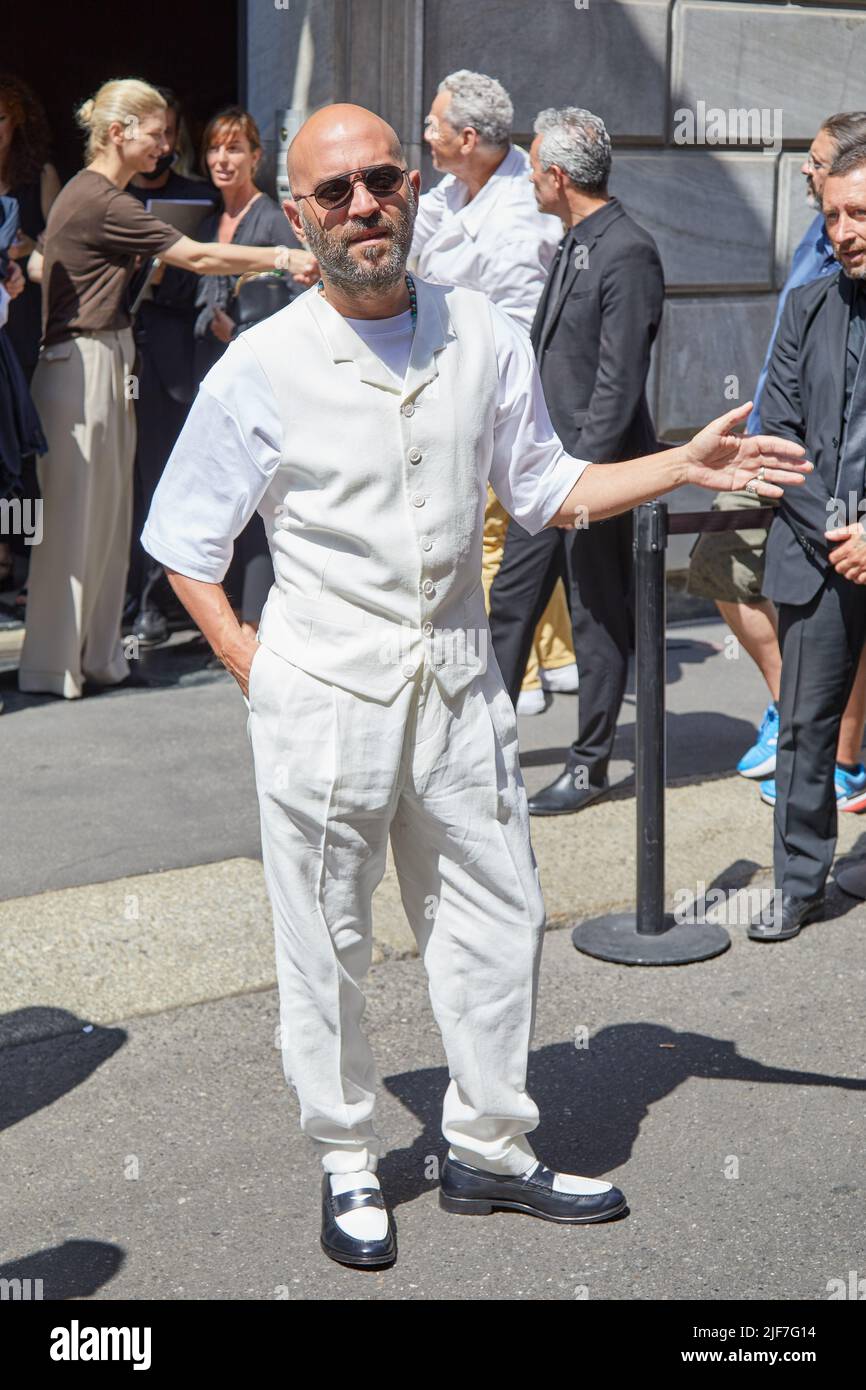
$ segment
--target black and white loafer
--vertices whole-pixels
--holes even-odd
[[[322,1220],[321,1243],[323,1251],[332,1259],[340,1263],[361,1267],[375,1267],[393,1263],[397,1255],[396,1234],[392,1216],[388,1211],[388,1234],[383,1240],[355,1239],[339,1226],[337,1217],[363,1206],[373,1206],[386,1210],[383,1194],[380,1189],[360,1187],[335,1195],[331,1189],[329,1174],[324,1172],[322,1186]]]
[[[529,1175],[499,1175],[446,1157],[441,1170],[439,1199],[441,1207],[448,1212],[472,1215],[488,1215],[495,1209],[510,1209],[524,1212],[552,1221],[567,1224],[585,1224],[609,1220],[627,1212],[627,1202],[623,1193],[615,1186],[599,1182],[600,1192],[588,1194],[556,1191],[553,1186],[556,1173],[542,1163]]]

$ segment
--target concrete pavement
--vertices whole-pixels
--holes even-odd
[[[579,816],[533,820],[532,833],[550,919],[528,1086],[543,1116],[532,1142],[550,1166],[611,1178],[630,1196],[631,1216],[610,1226],[564,1229],[513,1213],[462,1222],[436,1205],[435,1174],[445,1148],[437,1124],[448,1073],[390,863],[375,900],[376,960],[369,978],[367,1026],[382,1078],[383,1187],[396,1209],[401,1256],[393,1270],[367,1274],[339,1269],[318,1251],[318,1174],[297,1128],[295,1099],[280,1071],[270,920],[262,879],[243,702],[229,678],[202,668],[202,651],[182,635],[148,662],[166,688],[103,695],[72,704],[16,695],[8,650],[1,722],[6,801],[0,939],[5,966],[0,993],[6,1169],[0,1220],[0,1277],[44,1277],[46,1297],[117,1298],[824,1299],[828,1281],[866,1268],[862,1191],[864,930],[866,911],[834,889],[826,919],[791,942],[758,946],[733,922],[731,950],[712,962],[669,970],[627,969],[580,957],[564,924],[632,903],[634,878],[633,703],[623,709],[613,770],[617,792]],[[748,740],[765,698],[751,664],[726,649],[723,627],[710,623],[669,633],[668,898],[715,883],[730,888],[768,885],[772,813],[743,779],[725,774]],[[559,696],[544,717],[521,721],[522,760],[529,791],[555,776],[574,728],[575,698]],[[840,851],[866,850],[858,816],[841,816]]]

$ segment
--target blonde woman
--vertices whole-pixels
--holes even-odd
[[[167,147],[165,136],[166,102],[156,89],[134,78],[107,82],[76,114],[88,134],[87,165],[62,190],[51,209],[44,237],[44,259],[33,266],[43,285],[43,344],[33,381],[33,394],[49,445],[37,468],[43,497],[42,540],[31,558],[25,639],[19,670],[19,689],[78,699],[85,691],[135,682],[121,643],[121,619],[130,541],[135,424],[134,346],[125,291],[140,258],[159,256],[164,263],[201,274],[234,274],[285,267],[307,284],[315,278],[315,260],[304,251],[197,242],[150,215],[125,189],[134,174],[153,170]]]

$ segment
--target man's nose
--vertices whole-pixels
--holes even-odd
[[[369,217],[374,211],[378,210],[379,205],[377,201],[359,178],[353,185],[352,197],[347,211],[349,216],[364,217]]]

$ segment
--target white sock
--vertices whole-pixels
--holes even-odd
[[[610,1190],[613,1184],[572,1174],[556,1173],[554,1178],[553,1187],[554,1191],[584,1195],[598,1195]],[[531,1174],[538,1167],[538,1163],[527,1171]]]
[[[378,1208],[367,1206],[342,1214],[336,1218],[338,1226],[353,1238],[365,1240],[382,1240],[388,1235],[387,1211]],[[380,1190],[380,1184],[376,1175],[368,1170],[350,1173],[330,1175],[331,1192],[335,1195],[358,1188],[371,1188]]]

